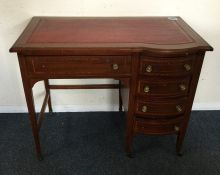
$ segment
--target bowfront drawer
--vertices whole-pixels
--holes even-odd
[[[168,75],[170,76],[183,75],[187,75],[192,73],[194,66],[194,56],[185,57],[169,58],[156,58],[143,56],[142,58],[141,56],[140,70],[140,74],[147,75],[159,75],[164,76]]]
[[[158,120],[144,119],[140,118],[136,118],[135,123],[135,133],[144,134],[150,134],[154,135],[159,134],[167,134],[178,133],[180,129],[183,119],[182,115],[181,117],[176,118],[167,120],[161,120],[163,119]]]
[[[180,115],[184,114],[186,106],[186,98],[182,98],[184,99],[172,100],[168,99],[160,102],[148,99],[150,100],[148,101],[142,101],[138,100],[136,104],[136,114],[143,117],[148,118],[169,118]]]
[[[91,76],[94,75],[101,76],[122,75],[129,75],[131,71],[131,60],[130,56],[47,56],[41,57],[29,57],[25,60],[27,60],[28,68],[30,73],[38,74],[57,75],[64,75],[68,74],[73,75],[87,75]]]
[[[190,77],[185,77],[187,78],[169,79],[155,79],[157,78],[151,79],[143,79],[139,80],[138,87],[138,94],[145,96],[165,97],[178,97],[185,96],[188,94],[190,83]]]

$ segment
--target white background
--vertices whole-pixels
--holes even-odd
[[[206,40],[210,44],[214,47],[214,52],[207,52],[202,70],[193,108],[202,110],[207,109],[220,109],[220,46],[220,0],[134,0],[74,0],[11,0],[0,0],[0,112],[22,112],[27,111],[18,63],[16,54],[9,53],[9,49],[33,16],[180,16]],[[52,92],[52,101],[55,111],[90,111],[117,110],[118,100],[118,95],[116,90],[59,90]],[[34,92],[36,99],[36,106],[38,110],[44,94],[42,83],[38,83],[34,88]],[[85,83],[89,82],[96,83],[105,83],[109,80],[90,80],[88,81],[82,80],[70,81],[55,81],[59,83]]]

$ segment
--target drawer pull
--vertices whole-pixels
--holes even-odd
[[[176,108],[177,112],[182,112],[182,107],[179,105],[177,105]]]
[[[118,70],[119,68],[118,64],[113,64],[112,66],[113,70]]]
[[[42,67],[43,68],[47,67],[43,64]]]
[[[144,92],[147,93],[150,91],[150,87],[149,86],[145,86],[144,88]]]
[[[143,105],[145,106],[142,106],[142,112],[147,112],[147,106]]]
[[[145,71],[149,73],[152,72],[152,67],[153,66],[149,65],[145,68]]]
[[[186,86],[184,84],[180,84],[179,87],[181,91],[185,91],[186,90]]]
[[[190,71],[191,70],[191,66],[188,64],[184,64],[184,67],[186,71]]]
[[[181,129],[177,126],[174,126],[174,130],[177,132]]]

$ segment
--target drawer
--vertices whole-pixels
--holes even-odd
[[[161,134],[165,134],[163,135],[169,134],[178,133],[180,129],[183,122],[183,116],[172,119],[160,120],[153,120],[140,118],[136,118],[135,123],[135,133],[140,134],[147,134],[152,135]]]
[[[187,78],[169,79],[158,79],[154,78],[144,79],[139,80],[138,87],[137,92],[138,90],[138,94],[145,96],[162,97],[177,97],[186,96],[188,93],[190,85],[190,77],[185,77]]]
[[[184,114],[185,111],[187,98],[183,98],[176,100],[169,100],[171,99],[161,101],[155,100],[150,98],[149,101],[144,101],[138,100],[136,103],[136,114],[143,117],[148,118],[170,118]]]
[[[36,74],[63,75],[69,74],[74,75],[87,75],[93,76],[91,75],[104,76],[109,76],[117,74],[118,75],[126,75],[130,74],[131,70],[131,57],[129,56],[48,56],[46,57],[43,56],[39,57],[29,57],[25,60],[27,60],[28,68],[29,72]]]
[[[154,57],[156,58],[150,57],[143,56],[145,57],[141,57],[139,73],[145,75],[159,75],[164,76],[169,75],[174,76],[183,75],[187,75],[192,73],[193,72],[194,64],[194,56],[185,57],[169,58],[160,58]]]

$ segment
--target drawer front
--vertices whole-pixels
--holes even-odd
[[[136,118],[135,123],[135,133],[142,134],[156,135],[157,134],[167,134],[178,133],[180,129],[181,125],[183,121],[183,117],[182,116],[174,119],[160,120],[151,120],[139,118]]]
[[[188,78],[170,79],[159,79],[157,80],[156,78],[152,79],[143,80],[145,79],[143,79],[139,81],[138,90],[138,94],[145,96],[165,97],[178,97],[185,96],[188,94],[190,83],[190,77],[186,77]]]
[[[49,57],[30,57],[25,60],[27,60],[29,72],[36,74],[42,74],[57,75],[61,74],[82,75],[100,75],[104,76],[109,75],[129,75],[131,71],[131,60],[130,56],[63,56],[65,57],[59,56],[53,56]]]
[[[189,56],[191,57],[187,57],[171,58],[161,58],[145,57],[141,58],[140,67],[140,74],[147,75],[159,75],[163,76],[170,75],[168,76],[184,75],[188,75],[192,73],[193,72],[194,62],[194,56]]]
[[[186,102],[187,100],[186,98],[182,98],[184,99],[172,100],[168,99],[161,102],[155,101],[153,99],[150,101],[137,101],[136,106],[136,114],[143,117],[148,118],[170,118],[176,116],[178,116],[184,114],[186,106]]]

